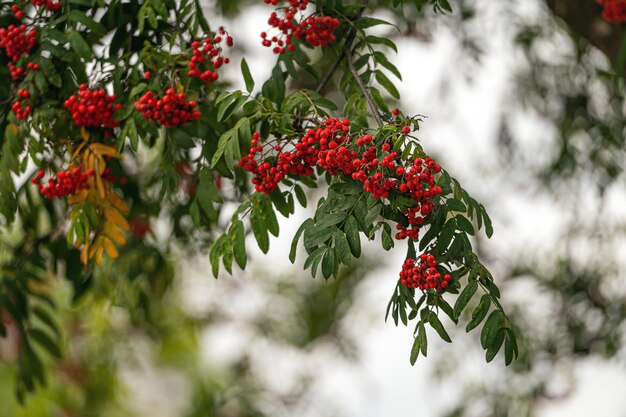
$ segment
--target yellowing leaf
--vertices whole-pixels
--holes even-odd
[[[104,226],[104,231],[111,239],[117,243],[117,244],[122,245],[126,243],[126,239],[124,235],[122,234],[118,228],[111,223],[106,222]]]
[[[96,255],[96,263],[101,266],[103,259],[104,248],[101,246],[97,248]]]
[[[107,255],[113,259],[115,259],[119,257],[119,253],[115,245],[114,244],[111,240],[107,238],[103,238],[104,249],[106,250]]]
[[[87,141],[88,140],[90,136],[89,131],[88,133],[84,127],[81,127],[81,139],[82,137],[83,141]]]
[[[90,150],[94,153],[99,156],[103,155],[108,156],[115,158],[121,159],[123,156],[119,153],[117,151],[114,147],[106,145],[99,143],[92,143],[90,146]]]
[[[105,218],[117,226],[124,231],[129,230],[129,225],[126,219],[116,210],[112,209],[106,206],[104,209]]]
[[[118,195],[111,191],[111,192],[107,193],[106,198],[107,201],[115,208],[119,211],[125,213],[129,212],[129,208],[125,201],[120,197]]]

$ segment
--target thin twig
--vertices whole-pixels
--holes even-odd
[[[346,55],[345,48],[346,44],[350,49],[357,33],[356,27],[352,27],[347,37],[345,42],[344,47],[341,52],[337,59],[329,70],[326,74],[317,88],[315,92],[320,93],[324,89],[334,74],[342,61]],[[354,19],[355,20],[361,17],[364,11],[363,7],[358,13]]]
[[[341,62],[345,56],[345,53],[343,49],[342,49],[341,53],[333,65],[326,74],[316,89],[316,92],[319,93],[324,89],[332,77],[339,66]]]
[[[379,126],[381,126],[384,124],[381,116],[375,104],[371,95],[355,67],[350,47],[346,44],[344,47],[344,51],[349,68],[364,96],[368,104],[371,109],[376,120]]]

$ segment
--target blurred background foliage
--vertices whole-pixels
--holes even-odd
[[[457,67],[450,75],[472,83],[471,74],[481,70],[493,35],[480,29],[488,18],[499,19],[506,37],[499,40],[515,50],[516,66],[500,116],[494,153],[504,176],[515,172],[539,195],[549,194],[565,211],[566,227],[539,259],[516,253],[495,257],[485,241],[482,255],[493,266],[520,336],[521,358],[510,368],[488,365],[494,371],[477,379],[466,375],[461,341],[442,349],[434,374],[443,382],[455,379],[467,387],[445,415],[451,417],[480,416],[537,416],[543,403],[567,397],[577,384],[572,372],[579,362],[595,359],[623,366],[626,325],[625,275],[619,256],[626,234],[625,224],[606,210],[612,189],[624,187],[625,143],[623,29],[600,20],[601,7],[592,0],[507,1],[461,0],[452,2],[454,13],[444,18],[434,17],[427,5],[420,15],[413,6],[393,10],[391,1],[368,1],[387,17],[393,16],[400,30],[390,30],[387,36],[428,44],[440,37],[452,38],[456,45],[447,65]],[[20,408],[13,395],[13,362],[18,344],[7,322],[8,335],[0,341],[0,416],[146,416],[139,400],[148,391],[148,401],[161,400],[163,415],[222,416],[338,415],[329,404],[316,404],[314,392],[319,364],[329,357],[338,362],[359,363],[357,336],[344,324],[358,297],[362,277],[376,265],[360,265],[357,269],[344,271],[342,278],[325,283],[256,266],[244,276],[201,284],[200,289],[211,293],[208,304],[189,303],[189,293],[197,292],[182,253],[178,260],[165,256],[157,243],[137,238],[111,271],[101,270],[99,276],[73,282],[56,279],[54,285],[37,289],[44,299],[51,298],[62,312],[64,351],[63,360],[46,375],[50,383]],[[0,250],[2,262],[18,270],[32,244],[66,247],[49,243],[60,237],[47,235],[45,226],[56,219],[45,219],[26,237],[19,230],[3,231],[1,239],[24,242],[13,253]],[[528,149],[520,126],[534,120],[552,133],[545,149]],[[207,15],[218,13],[234,19],[258,1],[219,0],[207,5]],[[280,358],[290,358],[292,379],[277,387],[265,376],[281,363]],[[206,346],[221,345],[234,333],[248,342],[245,346],[226,346],[220,354],[207,354]],[[70,295],[83,286],[96,286],[85,297],[70,301]],[[443,88],[439,102],[454,98],[449,89]],[[157,380],[177,389],[161,393]],[[554,379],[566,380],[555,389]],[[257,257],[254,266],[267,261]],[[486,195],[493,202],[499,195]],[[61,271],[43,271],[61,276]]]

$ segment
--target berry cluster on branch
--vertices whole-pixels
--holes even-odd
[[[76,125],[86,127],[99,127],[114,128],[120,125],[119,121],[113,119],[114,113],[123,106],[119,103],[114,103],[117,98],[115,95],[108,95],[104,89],[98,89],[90,90],[85,84],[81,84],[77,93],[69,97],[64,103],[65,108],[69,110]]]
[[[200,40],[192,42],[192,55],[189,60],[188,69],[189,67],[188,76],[201,79],[205,83],[216,81],[219,77],[217,69],[230,62],[229,58],[222,57],[223,48],[220,44],[225,43],[227,47],[232,47],[234,43],[233,39],[226,31],[224,27],[220,27],[217,34],[213,37],[207,36],[204,40]]]
[[[311,16],[305,17],[304,12],[308,5],[308,0],[289,0],[286,6],[279,8],[278,13],[273,11],[268,20],[268,24],[273,28],[277,30],[278,35],[270,35],[266,32],[261,33],[262,42],[263,46],[269,47],[273,47],[273,52],[277,54],[282,54],[294,51],[295,47],[292,42],[294,38],[306,42],[312,47],[325,46],[336,41],[336,37],[334,32],[341,21],[331,16]],[[265,3],[275,6],[282,2],[278,0],[264,0]]]
[[[439,292],[443,291],[449,284],[451,278],[451,274],[441,274],[437,269],[438,263],[434,255],[425,253],[420,255],[419,262],[412,258],[407,258],[404,263],[400,275],[400,280],[401,284],[409,288],[419,289],[423,291],[433,289]]]
[[[188,101],[185,92],[177,93],[173,88],[169,88],[164,96],[160,98],[155,96],[153,92],[149,91],[142,96],[134,105],[137,110],[141,112],[142,116],[147,119],[152,121],[158,125],[170,128],[176,128],[200,118],[201,114],[196,108],[197,103],[194,100]]]
[[[24,54],[29,54],[36,44],[36,39],[37,33],[34,28],[27,32],[28,27],[23,24],[19,26],[11,25],[6,28],[0,28],[0,48],[5,49],[7,55],[16,63]]]
[[[38,188],[42,195],[49,199],[56,198],[64,198],[68,196],[73,195],[80,191],[89,189],[89,177],[96,175],[93,169],[85,171],[80,167],[76,167],[63,171],[57,172],[56,177],[48,179],[46,186],[40,183],[41,179],[46,175],[43,170],[38,171],[35,177],[31,180],[33,184],[38,185]]]

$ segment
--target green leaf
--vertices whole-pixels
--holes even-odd
[[[338,256],[340,262],[346,266],[350,266],[352,259],[352,255],[350,247],[347,239],[345,234],[341,231],[337,231],[335,234],[335,245]]]
[[[490,297],[485,293],[481,298],[479,303],[472,313],[472,317],[470,321],[466,327],[466,332],[469,332],[478,326],[482,321],[486,317],[491,305],[491,301]]]
[[[233,136],[237,136],[237,130],[233,128],[225,132],[220,138],[218,142],[217,149],[214,154],[211,160],[211,166],[214,167],[218,164],[226,149],[230,145],[230,141],[233,140]]]
[[[464,216],[459,214],[455,218],[460,229],[461,230],[471,235],[474,235],[474,229],[470,221]]]
[[[56,342],[45,332],[39,329],[35,328],[29,331],[29,337],[34,340],[45,349],[48,353],[57,358],[60,359],[62,356],[60,348]]]
[[[458,319],[470,300],[476,292],[478,287],[478,283],[472,279],[465,287],[460,294],[455,303],[454,308],[454,318]]]
[[[235,220],[231,226],[230,231],[235,260],[241,269],[245,269],[247,262],[247,257],[245,243],[245,229],[243,223],[239,220]]]
[[[251,218],[250,218],[252,230],[256,240],[257,240],[259,247],[263,253],[267,253],[269,250],[269,238],[267,225],[265,224],[265,220],[261,213],[259,209],[255,208],[251,211]]]
[[[353,216],[349,216],[346,221],[344,228],[345,233],[353,256],[357,258],[360,257],[361,253],[360,235],[358,225],[356,220]]]
[[[325,279],[329,279],[332,275],[334,270],[335,258],[335,252],[331,250],[327,250],[324,255],[322,263],[322,273]]]
[[[315,225],[316,228],[322,229],[339,224],[341,222],[347,217],[347,213],[343,212],[324,213],[318,213],[319,217],[316,222]]]
[[[415,337],[410,356],[410,362],[413,366],[416,362],[420,352],[421,346],[419,337]]]
[[[299,184],[296,184],[294,187],[295,194],[298,201],[303,208],[307,208],[307,200],[305,192]]]
[[[495,357],[501,348],[504,341],[505,335],[505,330],[506,329],[502,328],[497,331],[495,336],[493,339],[486,352],[486,361],[491,362]],[[506,356],[506,351],[505,354]]]
[[[505,349],[505,363],[507,366],[512,363],[513,359],[517,357],[517,345],[514,334],[507,328],[504,329],[505,333],[504,347]]]
[[[489,316],[486,321],[484,325],[483,329],[481,333],[481,345],[484,349],[488,349],[492,344],[499,330],[504,324],[504,317],[499,310],[494,310]]]
[[[444,328],[436,313],[433,311],[431,311],[428,321],[429,323],[436,331],[443,340],[449,343],[451,343],[451,341],[450,337]]]
[[[305,270],[314,265],[312,264],[319,264],[319,263],[324,255],[328,250],[328,249],[324,247],[320,247],[310,254],[308,258],[305,261],[304,266],[303,266]]]
[[[484,222],[485,226],[485,231],[488,238],[491,238],[493,234],[493,229],[491,220],[487,213],[485,208],[483,207],[485,206],[480,205],[480,213],[482,214],[482,218]]]
[[[388,77],[384,75],[381,71],[377,71],[375,76],[377,81],[388,91],[391,96],[397,99],[400,99],[400,94],[396,87],[395,86]]]
[[[241,68],[242,74],[244,78],[246,89],[248,93],[252,93],[253,90],[255,85],[254,80],[252,76],[248,65],[245,59],[246,58],[243,58],[241,64]]]
[[[307,219],[298,229],[292,241],[289,256],[290,261],[294,264],[296,257],[297,246],[299,239],[302,234],[309,226],[313,224],[313,220],[311,219]]]
[[[452,198],[451,198],[446,201],[446,203],[448,207],[451,211],[465,212],[468,210],[467,209],[464,203],[456,199]]]
[[[86,61],[91,61],[92,57],[92,50],[90,46],[81,35],[77,32],[72,30],[68,32],[68,37],[71,46],[74,50],[80,57]]]
[[[423,356],[426,357],[427,355],[427,350],[428,346],[427,339],[426,330],[423,322],[420,322],[418,328],[418,337],[421,350]]]
[[[355,23],[356,28],[364,29],[380,25],[385,25],[394,26],[394,25],[386,21],[381,19],[363,16],[358,19]]]

